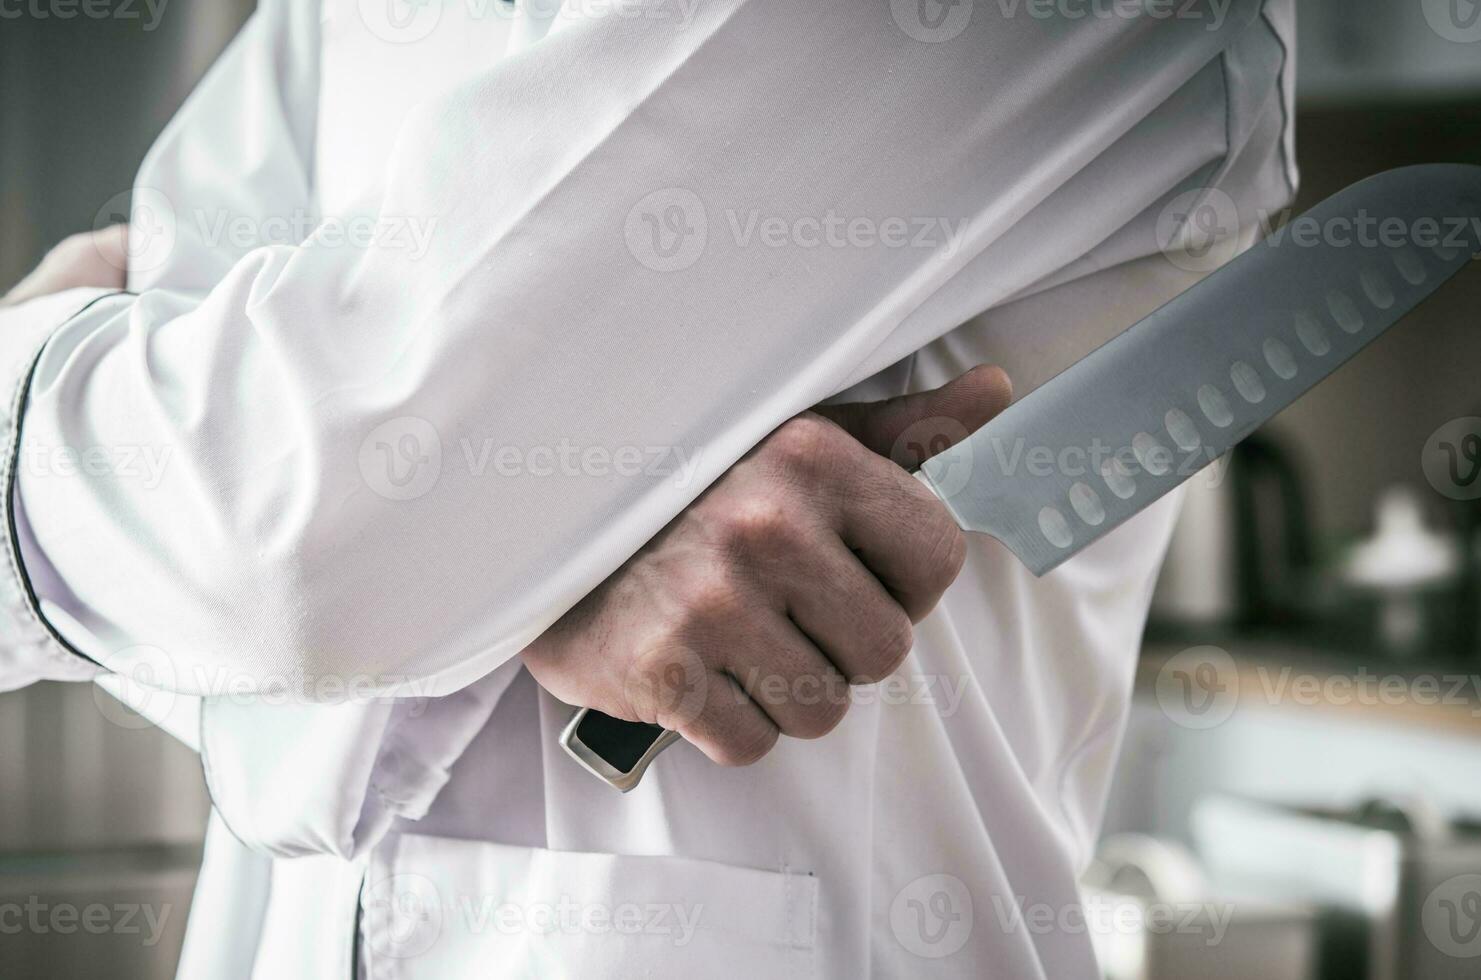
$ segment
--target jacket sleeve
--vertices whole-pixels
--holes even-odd
[[[23,570],[21,546],[31,535],[23,512],[12,506],[14,485],[23,463],[20,453],[17,422],[33,364],[42,345],[64,323],[96,303],[119,302],[110,290],[76,289],[0,309],[0,430],[5,433],[0,464],[0,525],[4,534],[4,561],[0,571],[0,692],[21,688],[41,680],[89,680],[99,672],[97,664],[62,645],[39,612],[31,582]]]
[[[148,482],[98,467],[22,474],[20,492],[36,548],[96,642],[96,659],[118,672],[142,649],[159,651],[181,693],[300,691],[322,701],[358,693],[446,694],[492,672],[579,600],[782,420],[939,336],[970,314],[1051,277],[1177,183],[1165,173],[1126,180],[1098,214],[1046,206],[1033,242],[1022,241],[1023,222],[1208,65],[1258,14],[1258,3],[1236,1],[1222,19],[1037,19],[978,4],[966,22],[933,28],[901,16],[911,6],[838,0],[721,0],[693,7],[691,20],[607,15],[575,20],[531,50],[420,106],[403,122],[380,195],[361,215],[382,231],[415,220],[434,230],[419,249],[392,233],[346,237],[343,222],[318,224],[301,244],[248,249],[220,273],[91,308],[51,335],[36,363],[19,438],[26,450],[154,451],[165,462]],[[189,203],[159,196],[177,231]],[[282,108],[251,101],[248,116]]]

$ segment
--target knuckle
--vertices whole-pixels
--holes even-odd
[[[703,701],[705,680],[703,666],[699,658],[678,643],[661,643],[645,651],[631,665],[625,683],[625,699],[631,710],[638,712],[646,720],[672,728]]]
[[[731,619],[736,611],[737,589],[726,574],[716,571],[697,576],[685,585],[682,594],[679,626],[681,631],[706,628]]]
[[[910,526],[915,529],[911,536],[915,542],[909,566],[915,588],[935,599],[948,588],[963,568],[967,554],[967,543],[965,534],[939,501],[923,488],[919,488],[926,498],[918,500],[916,506],[901,509],[908,511]]]
[[[63,255],[68,255],[78,253],[89,247],[93,239],[94,233],[90,232],[81,232],[68,235],[55,245],[51,252]]]
[[[926,574],[928,588],[938,594],[944,592],[955,580],[964,566],[967,553],[967,544],[965,535],[955,523],[943,513],[939,517],[930,537],[931,543],[927,553]]]
[[[845,698],[838,699],[826,698],[806,707],[797,720],[786,733],[790,736],[802,739],[818,739],[832,732],[843,720],[849,710],[849,701]]]
[[[854,683],[874,683],[890,675],[902,664],[913,648],[913,626],[908,616],[901,610],[876,632],[872,643],[862,662],[863,674],[854,679]]]
[[[50,269],[71,267],[75,260],[75,256],[80,254],[76,234],[60,240],[48,250],[43,257],[40,267]]]
[[[728,514],[727,525],[728,534],[732,542],[748,546],[769,546],[777,542],[790,540],[790,519],[787,509],[781,500],[774,497],[753,496],[737,504]]]
[[[79,232],[68,236],[59,243],[56,250],[60,257],[70,262],[78,262],[93,259],[97,254],[97,250],[100,239],[99,232]]]
[[[734,731],[717,739],[718,764],[730,767],[742,767],[751,765],[759,761],[767,755],[775,745],[779,736],[779,731],[771,727],[757,725],[754,730]]]
[[[791,419],[780,427],[767,441],[769,452],[787,469],[809,469],[831,450],[839,434],[839,430],[824,418],[810,413],[805,413]]]

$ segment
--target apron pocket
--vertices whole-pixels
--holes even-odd
[[[818,882],[811,874],[760,870],[685,858],[565,852],[419,835],[390,835],[371,857],[362,897],[361,954],[366,980],[453,980],[457,978],[752,977],[814,977]]]

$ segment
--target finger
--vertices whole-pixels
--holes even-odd
[[[737,638],[725,654],[726,671],[742,690],[765,712],[781,733],[795,738],[814,739],[827,734],[841,721],[848,708],[848,683],[832,662],[794,622],[778,610],[743,639]]]
[[[89,240],[103,264],[99,271],[99,281],[114,283],[121,289],[124,284],[124,275],[127,269],[129,224],[119,223],[96,230]]]
[[[760,760],[775,745],[780,733],[774,722],[739,686],[733,678],[724,673],[712,673],[708,681],[712,694],[707,699],[703,710],[697,717],[678,728],[681,735],[697,747],[716,764],[727,766],[745,766]]]
[[[849,492],[840,495],[838,535],[891,594],[914,623],[928,615],[960,571],[966,556],[965,536],[940,500],[915,478],[879,457],[871,457],[865,465],[867,472],[854,472]]]
[[[37,267],[0,300],[0,306],[12,305],[72,288],[89,287],[118,289],[124,287],[127,255],[127,225],[114,225],[89,233],[81,233],[65,239],[52,249]]]
[[[833,537],[809,547],[798,565],[797,573],[787,584],[786,606],[792,620],[849,683],[873,683],[890,674],[908,654],[912,644],[911,617],[880,581],[840,539]]]
[[[830,446],[829,462],[818,479],[829,527],[857,556],[915,623],[921,621],[932,610],[965,562],[966,546],[964,535],[939,498],[903,469],[848,438],[842,438]]]
[[[900,396],[880,402],[817,406],[814,411],[836,422],[870,450],[908,469],[918,467],[922,462],[953,445],[997,415],[1012,401],[1012,384],[1002,368],[984,365],[973,368],[949,383],[933,390]]]

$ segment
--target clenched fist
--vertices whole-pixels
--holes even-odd
[[[837,726],[849,706],[849,685],[879,681],[897,668],[912,648],[912,627],[930,611],[960,571],[965,555],[964,537],[942,503],[906,471],[1006,408],[1012,390],[1002,370],[982,366],[939,389],[877,403],[821,407],[789,420],[740,461],[631,559],[523,652],[524,663],[542,687],[565,702],[678,731],[718,764],[745,765],[761,759],[781,735],[818,738]]]

